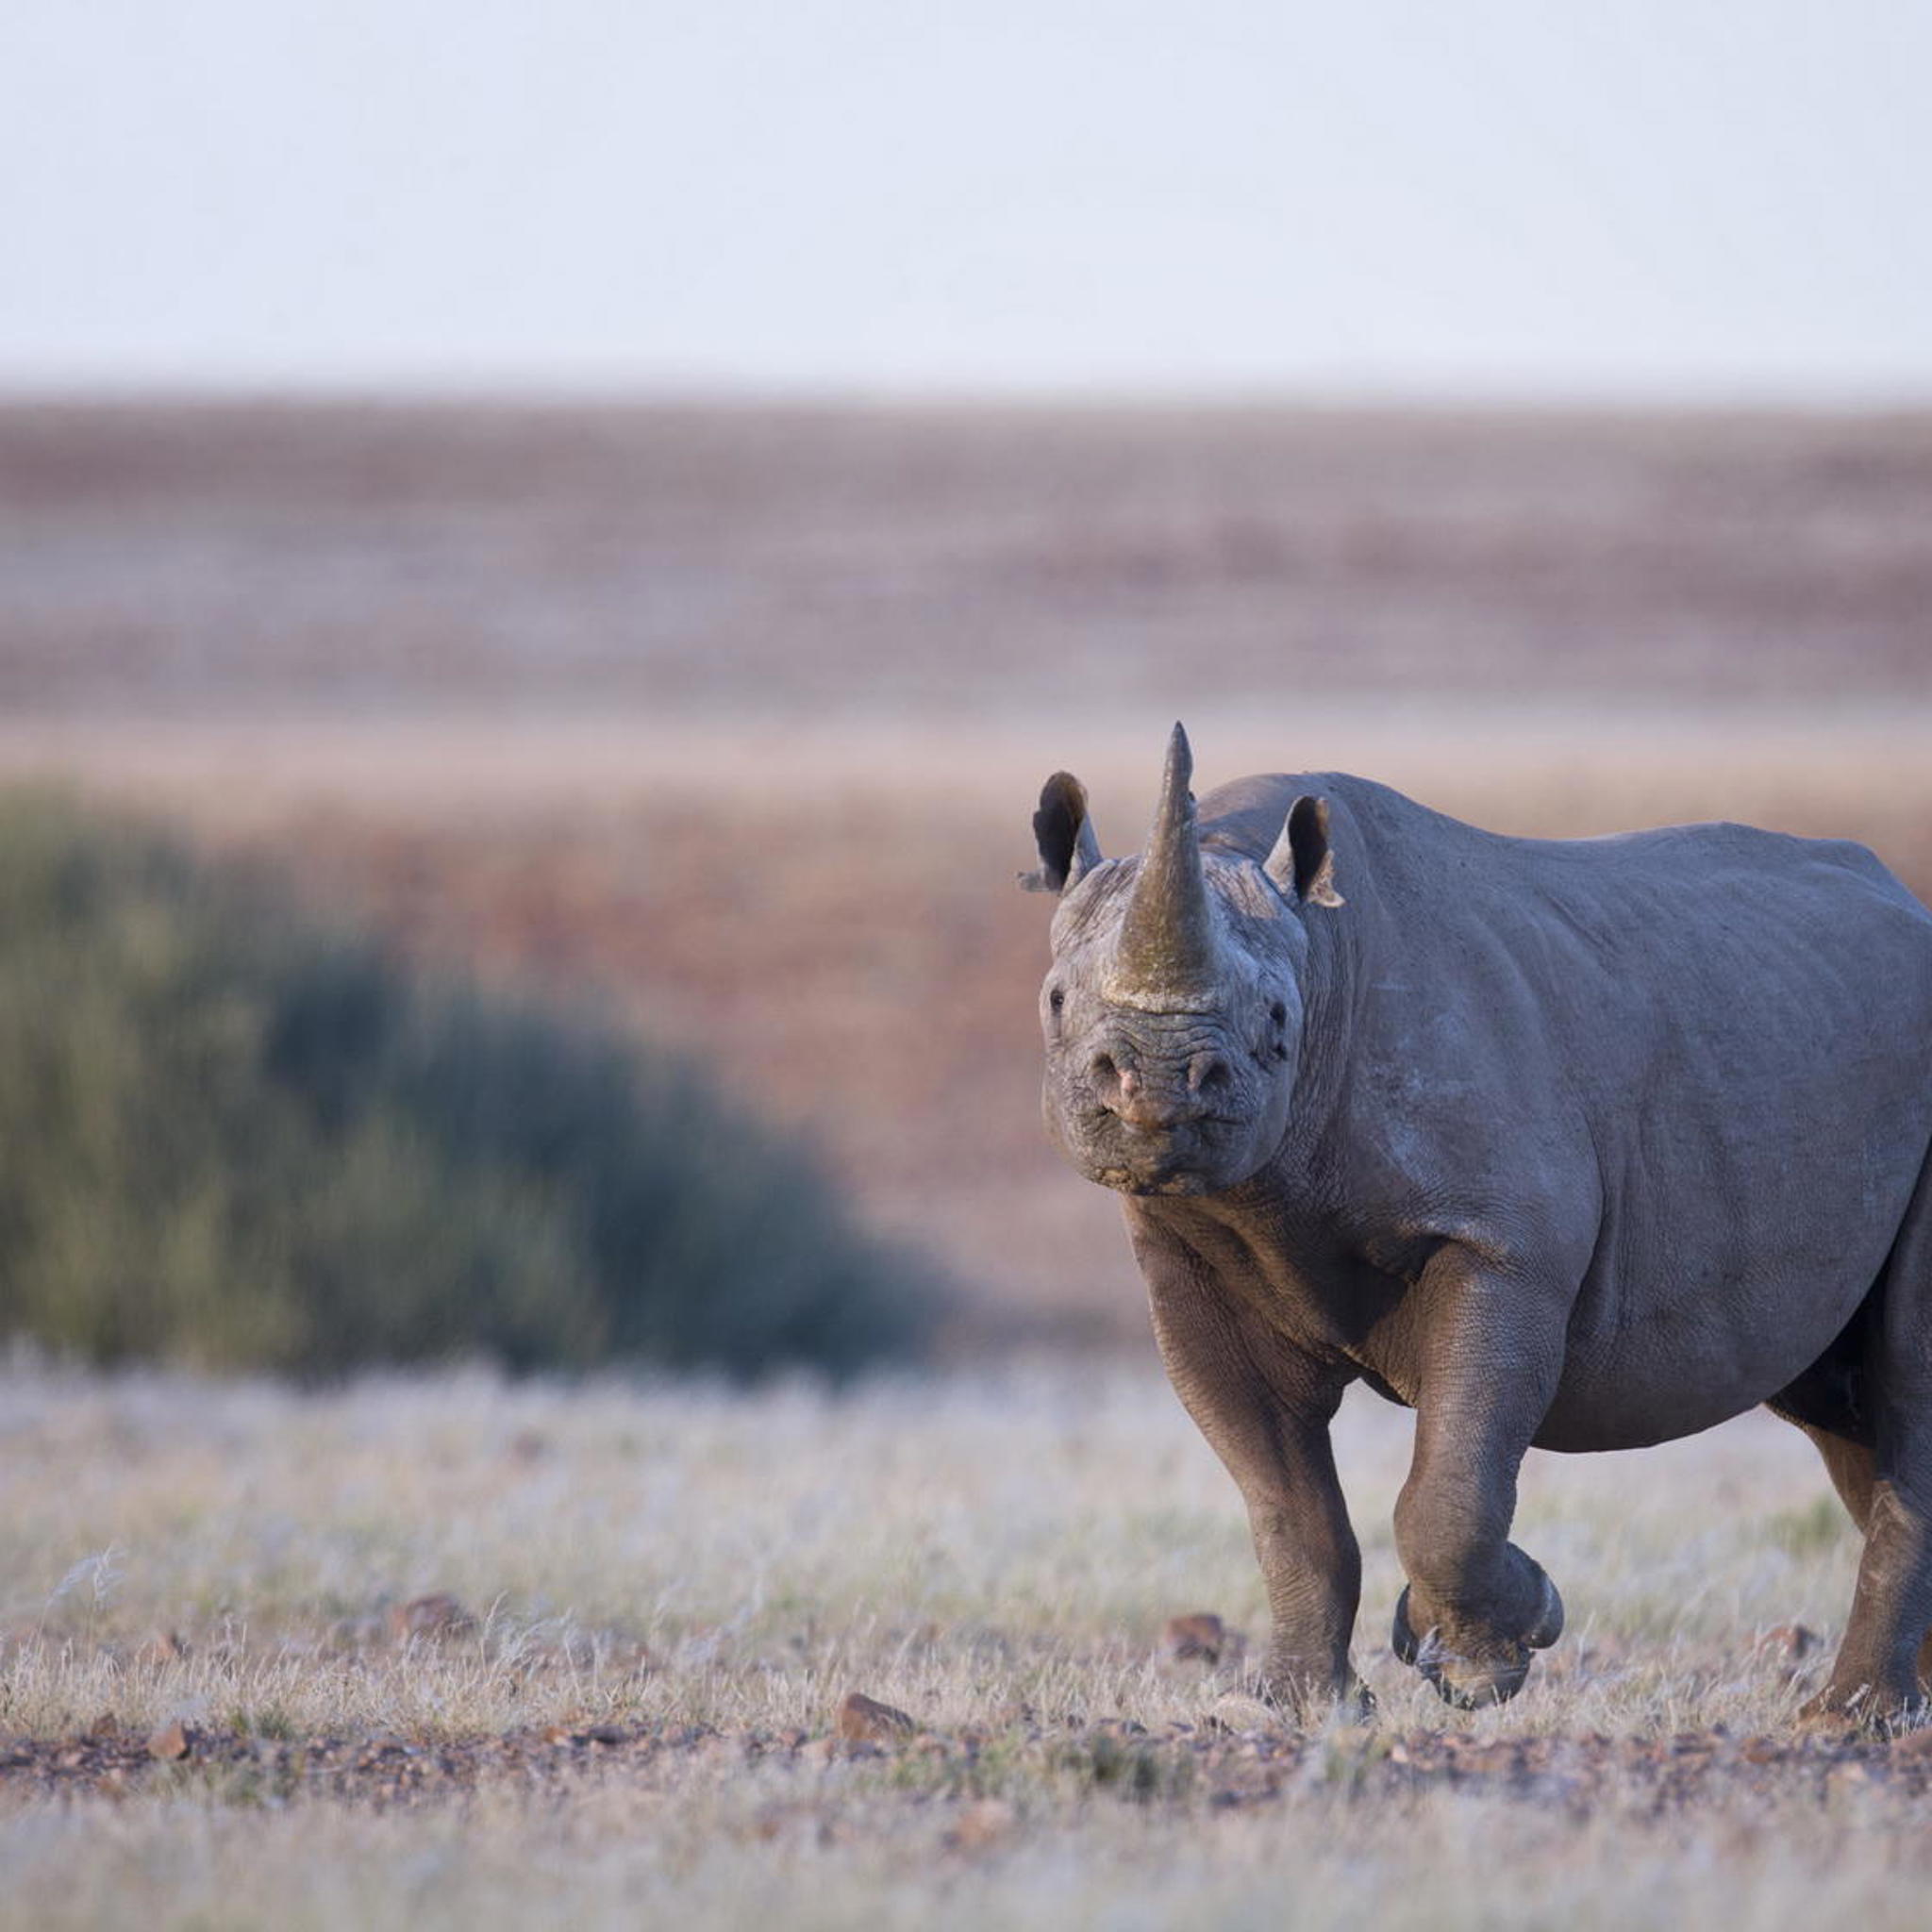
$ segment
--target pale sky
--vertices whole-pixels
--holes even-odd
[[[1286,392],[1350,395],[1932,400],[1932,7],[1918,0],[1342,0],[1332,6],[880,0],[509,5],[462,0],[9,0],[0,40],[0,389],[100,385]]]

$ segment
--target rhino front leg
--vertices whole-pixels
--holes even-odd
[[[1509,1541],[1520,1464],[1554,1396],[1563,1361],[1564,1305],[1444,1250],[1418,1284],[1424,1344],[1412,1468],[1394,1512],[1397,1547],[1408,1582],[1397,1605],[1391,1641],[1398,1657],[1419,1668],[1447,1702],[1468,1708],[1506,1701],[1524,1686],[1534,1651],[1555,1642],[1563,1626],[1562,1600],[1541,1566]]]
[[[1328,1430],[1346,1380],[1295,1348],[1224,1291],[1192,1254],[1137,1231],[1136,1251],[1148,1283],[1156,1334],[1169,1376],[1187,1409],[1242,1492],[1270,1605],[1273,1633],[1262,1669],[1264,1695],[1300,1721],[1317,1721],[1340,1704],[1353,1716],[1366,1715],[1373,1703],[1352,1665],[1349,1647],[1359,1599],[1360,1558],[1332,1457]]]

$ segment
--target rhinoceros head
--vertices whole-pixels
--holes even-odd
[[[1061,895],[1052,930],[1053,964],[1041,991],[1041,1017],[1047,1049],[1042,1108],[1050,1135],[1089,1178],[1133,1194],[1199,1194],[1222,1191],[1251,1177],[1279,1146],[1291,1117],[1303,1013],[1300,970],[1308,945],[1299,914],[1304,902],[1339,905],[1327,867],[1324,807],[1299,799],[1268,860],[1202,847],[1190,784],[1192,755],[1178,724],[1169,744],[1161,795],[1145,851],[1136,858],[1104,859],[1088,813],[1086,790],[1066,772],[1048,779],[1033,822],[1042,865],[1022,883]]]

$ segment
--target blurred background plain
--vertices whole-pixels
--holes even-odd
[[[1040,779],[1063,764],[1089,780],[1108,849],[1140,842],[1169,724],[1187,719],[1205,787],[1256,769],[1361,771],[1494,828],[1564,835],[1709,816],[1859,838],[1932,891],[1932,292],[1930,15],[1907,5],[1206,8],[557,5],[66,7],[24,0],[0,46],[0,773],[62,780],[282,888],[318,919],[365,922],[406,960],[693,1058],[732,1108],[807,1144],[868,1230],[921,1251],[905,1282],[953,1281],[945,1345],[1144,1348],[1144,1315],[1111,1200],[1058,1166],[1038,1129],[1035,1001],[1048,908],[1013,891]]]

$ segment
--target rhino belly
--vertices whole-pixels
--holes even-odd
[[[1697,1432],[1757,1405],[1785,1387],[1824,1353],[1878,1280],[1914,1192],[1925,1149],[1926,1123],[1921,1118],[1882,1152],[1842,1122],[1857,1151],[1855,1158],[1828,1163],[1794,1130],[1790,1147],[1759,1146],[1763,1160],[1702,1161],[1667,1176],[1652,1172],[1607,1205],[1602,1240],[1572,1316],[1565,1373],[1536,1444],[1562,1451],[1640,1446]]]

